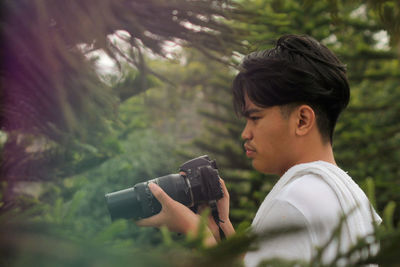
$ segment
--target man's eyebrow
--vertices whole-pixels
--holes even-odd
[[[247,118],[249,117],[254,113],[260,112],[263,110],[256,108],[251,108],[253,109],[248,109],[243,112],[243,116]]]

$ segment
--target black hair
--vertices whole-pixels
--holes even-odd
[[[274,48],[249,54],[243,60],[240,66],[240,70],[234,80],[233,85],[234,107],[237,114],[243,114],[245,107],[245,96],[247,95],[254,104],[261,107],[284,106],[290,104],[306,104],[313,108],[316,115],[317,126],[324,141],[332,141],[334,128],[339,115],[348,104],[350,96],[349,84],[346,75],[346,68],[328,48],[311,37],[304,35],[284,35],[278,39]]]

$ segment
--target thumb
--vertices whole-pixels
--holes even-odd
[[[162,219],[161,214],[156,214],[156,215],[136,221],[135,223],[137,226],[154,227],[158,227],[162,225]]]
[[[172,200],[162,189],[161,187],[160,187],[156,184],[152,182],[153,183],[149,183],[148,186],[150,190],[154,196],[162,205],[166,203],[171,200]]]

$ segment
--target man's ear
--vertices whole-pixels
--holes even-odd
[[[314,111],[309,105],[302,105],[297,108],[296,109],[294,113],[296,126],[295,131],[296,135],[300,136],[304,136],[308,134],[314,126],[316,122],[316,119]]]

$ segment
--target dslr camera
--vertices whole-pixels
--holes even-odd
[[[153,179],[146,182],[139,183],[130,188],[119,191],[106,194],[105,197],[108,209],[112,220],[123,218],[128,219],[132,218],[136,220],[149,217],[158,213],[161,211],[161,205],[148,188],[148,184],[151,182],[158,184],[170,197],[195,211],[196,213],[198,204],[208,204],[212,209],[213,214],[218,212],[216,208],[216,201],[223,197],[223,192],[219,180],[218,169],[215,160],[211,160],[205,155],[200,157],[190,160],[181,165],[177,174],[171,174]]]

